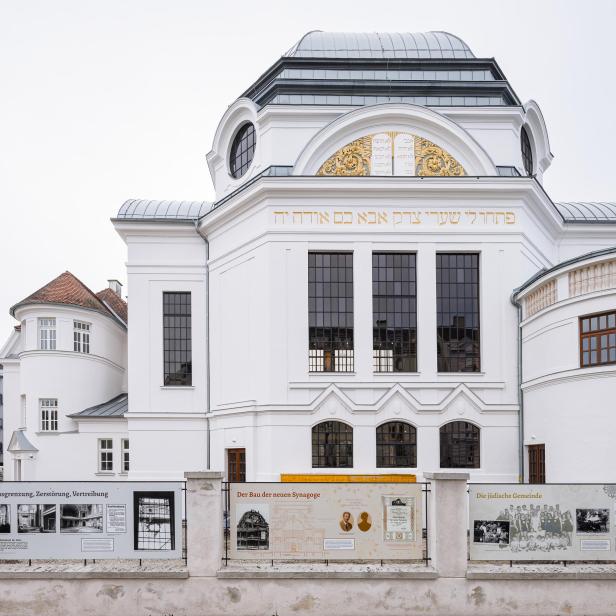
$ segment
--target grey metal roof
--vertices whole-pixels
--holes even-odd
[[[204,201],[180,201],[133,199],[128,199],[121,207],[117,216],[118,219],[149,219],[182,220],[195,220],[207,212],[211,204]]]
[[[68,416],[76,418],[93,417],[113,417],[111,418],[123,417],[128,410],[128,394],[121,394],[104,403],[90,407],[82,411],[70,415]]]
[[[616,223],[616,202],[556,202],[555,206],[566,222],[599,223]]]
[[[283,56],[288,57],[332,58],[395,58],[466,59],[475,57],[469,47],[458,37],[446,32],[436,31],[421,33],[363,33],[310,31]]]
[[[14,431],[11,437],[9,445],[7,450],[12,453],[29,452],[35,452],[39,450],[29,441],[24,432],[22,428]]]

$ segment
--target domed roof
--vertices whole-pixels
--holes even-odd
[[[475,57],[468,46],[459,38],[449,33],[440,31],[432,31],[424,33],[357,33],[311,31],[303,36],[284,56],[289,57],[328,58],[393,58],[466,59]]]

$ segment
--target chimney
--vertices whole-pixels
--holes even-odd
[[[108,283],[109,288],[121,298],[122,296],[122,285],[118,280],[114,279],[110,279],[109,278]]]

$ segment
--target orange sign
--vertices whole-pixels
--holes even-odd
[[[287,483],[302,483],[306,482],[311,483],[411,483],[416,483],[416,476],[412,474],[358,474],[354,475],[350,474],[281,474],[280,481]]]

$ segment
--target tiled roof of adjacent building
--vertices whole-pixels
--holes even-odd
[[[106,402],[88,408],[82,411],[69,415],[69,417],[83,418],[86,417],[111,417],[115,418],[119,417],[123,417],[128,410],[128,394],[124,393],[117,396]]]
[[[105,304],[103,300],[107,301],[118,316],[122,319],[122,311],[126,315],[127,309],[122,310],[118,302],[125,303],[121,298],[116,295],[118,301],[113,304],[107,300],[107,293],[100,297],[92,291],[70,272],[66,271],[30,295],[11,307],[10,312],[13,317],[17,307],[34,304],[52,304],[71,305],[97,311],[108,316],[116,317],[113,313]],[[115,310],[114,305],[118,306],[118,311]]]
[[[127,324],[128,318],[128,304],[120,296],[108,287],[97,293],[96,296],[102,301],[107,304],[110,309],[114,312]]]

